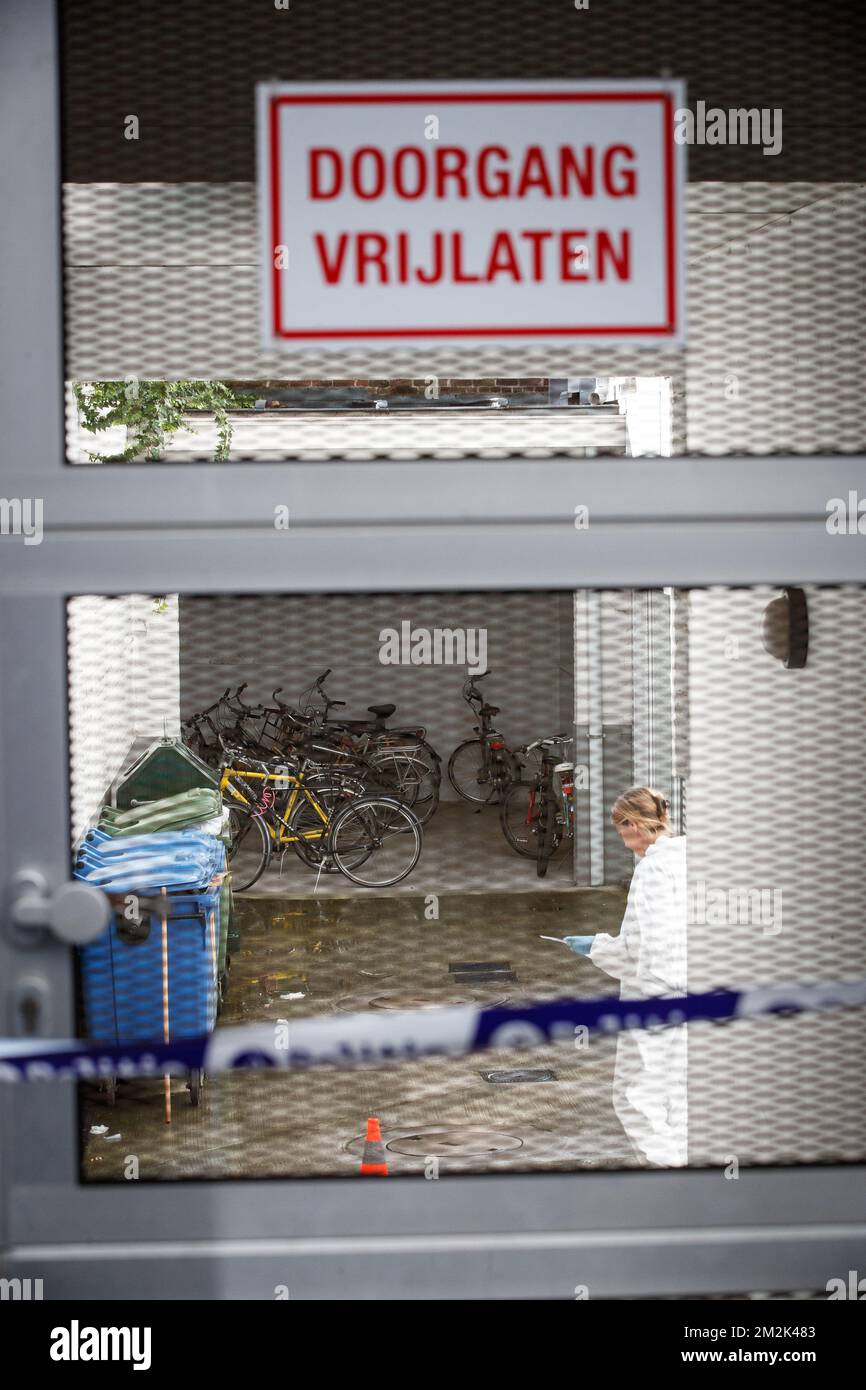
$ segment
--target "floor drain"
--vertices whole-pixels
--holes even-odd
[[[453,962],[448,965],[449,973],[469,973],[473,972],[492,973],[510,972],[512,968],[509,962],[489,961],[491,962]]]
[[[492,983],[516,983],[517,977],[509,962],[454,962],[449,964],[449,973],[456,981],[467,984]]]
[[[493,1084],[512,1084],[556,1081],[556,1074],[552,1070],[542,1069],[514,1069],[510,1070],[499,1070],[480,1073],[484,1080]]]
[[[524,1142],[519,1138],[500,1131],[463,1128],[444,1128],[431,1127],[388,1140],[385,1147],[390,1151],[402,1155],[422,1157],[474,1156],[483,1155],[520,1148]]]

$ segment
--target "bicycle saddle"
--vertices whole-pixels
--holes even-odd
[[[481,714],[486,716],[495,717],[500,711],[500,707],[485,704],[481,708]]]
[[[384,705],[369,706],[367,711],[380,719],[387,719],[396,711],[396,704],[382,704]]]

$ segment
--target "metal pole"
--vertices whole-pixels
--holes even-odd
[[[590,591],[587,596],[587,654],[589,746],[589,810],[590,886],[602,886],[605,881],[604,828],[604,788],[602,627],[601,594],[597,591]]]

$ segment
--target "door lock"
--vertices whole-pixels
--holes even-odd
[[[56,938],[69,945],[82,946],[92,942],[106,930],[113,914],[107,894],[95,886],[78,882],[63,883],[53,894],[49,892],[48,884],[42,873],[34,870],[23,870],[14,876],[10,919],[15,936],[21,944],[37,944],[46,931],[51,931]]]

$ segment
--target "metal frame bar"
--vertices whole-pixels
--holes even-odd
[[[397,588],[549,589],[662,587],[666,585],[856,583],[864,581],[864,552],[854,538],[830,536],[816,523],[619,523],[582,533],[577,543],[567,528],[502,523],[498,525],[412,525],[337,527],[325,524],[292,532],[239,528],[226,517],[223,524],[166,531],[144,526],[111,529],[95,522],[60,534],[48,532],[42,546],[24,546],[18,538],[0,538],[0,589],[8,594],[164,592],[385,591]],[[405,497],[414,491],[409,464],[397,484]],[[542,474],[534,476],[537,488],[545,486]]]
[[[863,580],[866,568],[858,539],[829,537],[822,523],[826,497],[866,492],[866,458],[468,463],[236,465],[70,468],[63,463],[58,139],[54,7],[50,0],[8,0],[0,16],[0,124],[6,133],[0,165],[5,190],[0,272],[5,334],[0,343],[0,410],[7,430],[3,493],[44,497],[47,533],[41,547],[3,539],[0,612],[5,657],[0,673],[0,758],[5,773],[0,814],[0,888],[7,905],[10,877],[22,865],[40,867],[54,886],[68,875],[65,597],[73,592],[208,591],[276,588],[537,587]],[[78,1145],[75,1091],[66,1084],[0,1087],[0,1244],[8,1247],[10,1273],[45,1275],[47,1297],[273,1297],[274,1283],[289,1283],[293,1297],[573,1297],[574,1285],[586,1284],[592,1295],[816,1287],[866,1259],[866,1192],[862,1167],[749,1170],[727,1183],[719,1172],[498,1176],[377,1184],[315,1180],[82,1188],[77,1183]],[[30,950],[0,933],[7,1027],[20,979],[37,977],[46,983],[45,1034],[67,1034],[72,1022],[71,952],[50,938]],[[36,361],[54,411],[35,409],[29,391]],[[286,535],[272,530],[273,505],[291,505],[297,525]],[[589,504],[592,525],[578,534],[571,524],[576,502]],[[340,555],[337,578],[328,554]]]
[[[419,460],[415,461],[67,465],[51,417],[31,409],[30,385],[12,383],[19,357],[18,331],[9,356],[10,377],[0,382],[0,398],[6,423],[4,485],[8,495],[33,496],[36,482],[45,506],[45,528],[61,534],[97,521],[103,529],[155,526],[172,531],[230,523],[239,528],[273,530],[274,505],[291,506],[291,528],[471,524],[481,527],[516,522],[571,530],[574,551],[602,526],[694,523],[807,526],[825,531],[828,499],[866,490],[866,460],[863,456],[679,458],[650,460],[611,458],[591,459]],[[576,505],[589,508],[589,524],[584,531],[573,527]],[[835,548],[856,547],[857,538],[828,536]],[[44,426],[36,448],[36,418]],[[401,483],[411,476],[411,493],[407,496]],[[4,267],[4,278],[14,278],[10,267]]]

